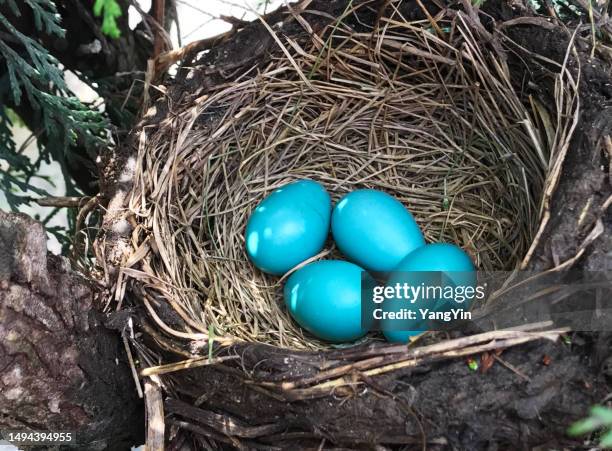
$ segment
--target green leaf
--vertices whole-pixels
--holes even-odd
[[[45,31],[49,34],[55,35],[59,37],[65,37],[65,30],[60,25],[60,18],[55,3],[51,0],[25,0],[25,2],[33,11],[35,26],[38,31]]]
[[[25,124],[19,115],[13,110],[7,107],[4,108],[4,113],[11,124],[19,127],[23,127],[26,125]]]
[[[592,417],[597,418],[604,425],[612,426],[612,409],[607,408],[600,406],[593,406],[590,412]]]
[[[573,424],[568,430],[568,434],[572,436],[578,436],[603,430],[600,441],[599,446],[603,448],[608,448],[612,447],[612,409],[596,405],[591,408],[590,413],[588,417]]]
[[[96,0],[93,9],[95,17],[103,17],[102,27],[101,29],[103,33],[112,38],[117,39],[122,35],[117,23],[117,18],[121,16],[122,12],[120,6],[116,0]]]
[[[69,144],[78,141],[86,148],[96,152],[108,146],[108,118],[91,105],[84,104],[78,100],[66,85],[63,69],[55,57],[36,39],[20,32],[8,18],[0,12],[0,31],[11,36],[12,40],[0,39],[0,59],[6,68],[6,74],[0,77],[0,186],[11,209],[15,210],[31,201],[31,195],[49,195],[46,190],[33,185],[34,179],[39,178],[41,162],[55,160],[60,164],[68,192],[75,189],[66,168],[66,159],[79,157],[69,153]],[[16,106],[26,97],[41,119],[41,130],[35,130],[45,138],[38,141],[39,156],[32,159],[18,152],[12,134],[12,125],[18,124],[19,118],[13,111],[5,109],[4,105],[9,97]],[[53,0],[0,0],[0,4],[6,4],[17,15],[24,13],[32,16],[36,27],[41,32],[63,37],[64,31],[60,25],[61,20]]]
[[[15,0],[6,0],[8,1],[8,5],[11,10],[12,13],[17,17],[21,17],[21,12],[17,6],[17,5],[15,2]],[[5,0],[0,0],[0,4],[6,3],[5,2]]]
[[[599,444],[600,447],[605,448],[612,448],[612,430],[606,433],[602,438]]]
[[[572,436],[578,436],[586,434],[592,432],[600,427],[602,425],[598,421],[593,418],[585,418],[587,419],[580,420],[574,423],[568,430],[568,434]]]

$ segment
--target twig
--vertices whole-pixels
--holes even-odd
[[[608,172],[609,183],[612,185],[612,136],[608,135],[607,135],[603,138],[604,142],[604,145],[607,155],[609,169]]]
[[[139,398],[143,399],[143,393],[140,382],[131,351],[127,337],[124,330],[121,335],[124,346],[130,367],[131,372],[134,379],[135,384],[136,388]]]
[[[84,227],[84,223],[88,215],[100,204],[101,194],[98,194],[86,200],[88,201],[78,210],[76,221],[74,235],[74,244],[70,253],[70,258],[72,261],[76,261],[83,248],[87,243],[88,238],[86,232],[82,243],[79,239],[80,233]]]
[[[415,367],[423,364],[473,355],[492,350],[508,348],[543,338],[554,340],[562,333],[566,331],[560,329],[543,334],[530,334],[510,339],[495,341],[480,345],[468,347],[456,350],[451,350],[437,354],[407,359],[396,359],[391,363],[384,366],[378,366],[363,372],[365,376],[369,377],[381,375],[389,372],[411,367]],[[296,400],[321,396],[326,396],[332,390],[346,385],[350,385],[353,382],[344,377],[340,377],[305,389],[293,389],[287,390],[286,395],[289,399]],[[353,370],[358,366],[353,365]],[[284,388],[285,384],[280,385]]]
[[[513,19],[502,22],[499,26],[499,29],[501,29],[512,26],[521,25],[532,25],[539,26],[543,28],[551,30],[557,28],[556,25],[548,21],[548,19],[543,17],[519,17],[514,19]]]
[[[432,17],[429,11],[426,7],[422,2],[421,0],[416,0],[419,7],[423,13],[424,13],[432,27],[440,37],[444,37],[445,34],[438,24],[436,20]]]
[[[153,58],[156,58],[162,52],[164,45],[165,41],[164,36],[165,31],[164,27],[165,17],[165,0],[153,0],[152,8],[153,10],[153,17],[158,25],[154,33],[154,45]]]
[[[91,198],[87,196],[79,197],[68,197],[60,196],[56,197],[54,196],[52,197],[45,197],[33,200],[39,205],[45,207],[68,208],[79,208],[86,202]]]
[[[176,63],[184,59],[187,55],[206,50],[215,46],[222,42],[235,33],[235,29],[233,29],[225,33],[209,38],[207,38],[192,42],[180,48],[161,53],[155,58],[153,65],[154,69],[150,76],[151,81],[155,79],[167,71],[167,69]]]
[[[274,423],[263,424],[255,426],[248,425],[230,416],[212,412],[195,407],[176,399],[171,398],[167,400],[166,405],[169,412],[178,414],[186,418],[194,420],[201,424],[205,425],[229,437],[235,436],[241,438],[255,438],[279,432],[287,428],[282,419]]]
[[[493,353],[493,358],[501,364],[516,374],[524,380],[526,381],[530,381],[531,379],[519,370],[513,365],[506,361],[500,357],[494,354]]]
[[[160,382],[157,376],[152,376],[145,381],[145,403],[147,419],[146,447],[147,451],[164,451],[165,430],[164,409],[162,398]]]
[[[219,357],[210,359],[207,357],[200,357],[188,359],[179,362],[145,368],[140,371],[140,376],[142,377],[156,375],[166,374],[186,369],[199,367],[217,364],[232,360],[235,360],[241,358],[238,356],[227,356],[223,357]]]
[[[495,349],[544,338],[553,339],[566,329],[552,331],[541,332],[503,331],[493,331],[467,337],[442,342],[433,345],[410,349],[405,346],[391,346],[380,350],[377,357],[371,358],[317,373],[313,376],[296,381],[282,383],[280,387],[283,390],[292,390],[298,387],[312,384],[343,375],[355,370],[366,370],[378,368],[373,374],[381,374],[377,371],[385,372],[393,369],[416,365],[422,360],[430,356],[449,357],[474,354],[489,349]],[[396,351],[390,356],[379,355],[388,351]],[[397,351],[404,349],[404,354],[397,355]],[[388,370],[379,370],[384,367]]]

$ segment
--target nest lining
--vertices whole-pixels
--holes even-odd
[[[430,28],[429,22],[407,22],[396,10],[369,33],[357,33],[339,21],[306,44],[287,38],[278,38],[284,49],[256,74],[251,70],[230,84],[191,101],[191,105],[155,127],[143,128],[137,159],[137,177],[129,206],[142,224],[133,246],[136,253],[145,240],[153,239],[158,251],[145,256],[141,270],[149,276],[142,288],[151,312],[157,302],[169,303],[184,324],[163,327],[176,335],[207,334],[213,326],[215,335],[297,349],[323,348],[327,345],[305,334],[284,310],[281,279],[263,274],[247,260],[243,235],[250,212],[273,190],[296,179],[310,178],[324,184],[334,200],[355,189],[370,188],[382,190],[398,198],[414,215],[428,242],[453,241],[471,254],[480,270],[513,269],[526,254],[538,225],[547,175],[565,138],[563,116],[552,117],[535,101],[530,109],[512,86],[502,50],[492,45],[459,13],[438,23],[443,35]],[[342,258],[330,240],[319,258]]]

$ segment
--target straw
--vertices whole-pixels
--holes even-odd
[[[185,97],[180,104],[172,104],[173,114],[156,126],[142,129],[147,138],[138,151],[135,182],[129,205],[142,229],[133,239],[134,253],[149,238],[152,250],[142,260],[142,271],[150,277],[141,286],[147,297],[176,311],[183,326],[168,327],[175,335],[203,337],[209,329],[228,343],[238,339],[297,349],[317,349],[329,346],[307,335],[285,311],[280,278],[265,275],[250,263],[245,253],[244,232],[250,213],[273,190],[295,180],[309,178],[324,184],[334,200],[355,189],[370,188],[385,191],[400,200],[414,215],[428,242],[454,242],[471,254],[479,270],[515,269],[531,245],[540,220],[541,204],[549,167],[553,166],[567,134],[573,106],[568,102],[560,106],[569,111],[549,112],[533,107],[512,84],[500,46],[487,45],[487,38],[460,13],[437,22],[435,30],[428,21],[408,22],[396,11],[368,32],[357,33],[341,23],[334,23],[307,42],[274,36],[283,49],[256,73],[250,66],[220,89]],[[324,252],[325,258],[343,258],[329,241]],[[155,303],[147,301],[147,309],[156,309]],[[547,123],[546,133],[537,125]]]

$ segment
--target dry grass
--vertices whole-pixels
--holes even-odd
[[[310,178],[323,183],[335,199],[356,188],[375,188],[396,196],[414,215],[429,242],[446,241],[457,243],[472,255],[480,269],[514,269],[528,251],[541,217],[541,202],[549,169],[553,167],[568,136],[573,103],[560,100],[557,111],[547,113],[539,103],[520,98],[511,84],[502,49],[491,44],[474,19],[460,13],[431,22],[409,22],[392,6],[375,31],[359,34],[345,26],[342,19],[305,44],[277,35],[277,42],[284,50],[266,67],[250,71],[233,82],[192,101],[156,127],[143,128],[136,163],[135,185],[129,205],[140,225],[133,236],[133,263],[140,260],[142,268],[122,273],[140,280],[141,295],[157,323],[169,334],[201,340],[214,328],[215,336],[266,343],[299,349],[327,346],[304,334],[285,312],[282,300],[282,281],[262,273],[249,263],[244,248],[244,231],[250,212],[273,189],[296,179]],[[156,312],[161,302],[167,304],[179,315],[182,326],[170,325]],[[323,256],[337,255],[330,241]]]

